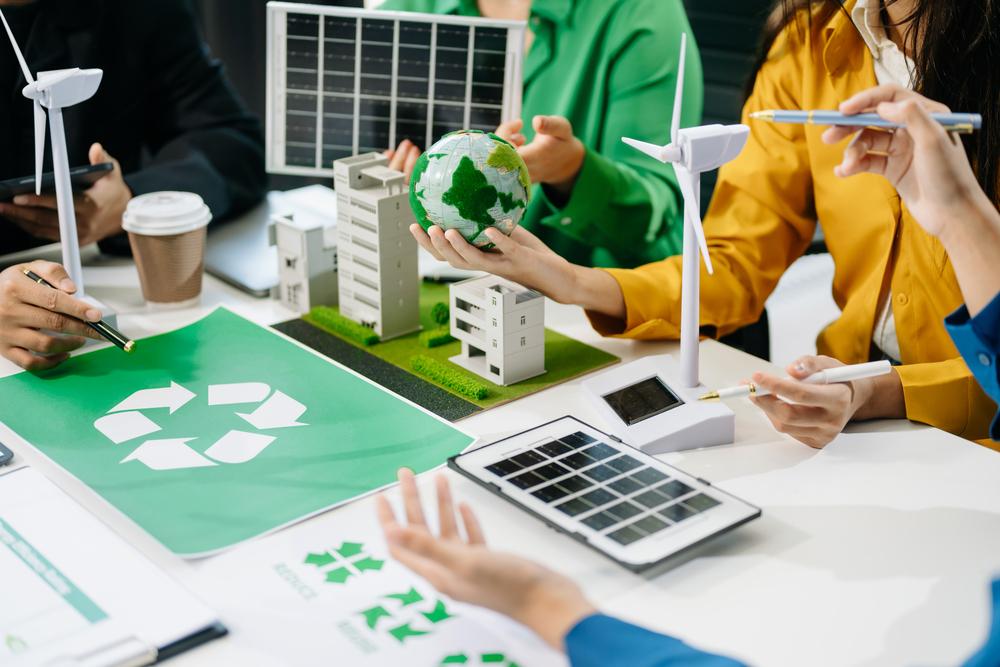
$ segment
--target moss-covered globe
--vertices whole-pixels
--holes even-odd
[[[425,230],[434,224],[445,230],[457,228],[471,244],[487,249],[492,245],[484,231],[493,226],[509,236],[522,219],[530,198],[531,187],[527,167],[513,146],[499,136],[474,130],[464,130],[445,135],[419,158],[412,174],[410,185],[410,201],[417,221]]]

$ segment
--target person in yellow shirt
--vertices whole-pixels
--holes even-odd
[[[832,294],[843,313],[819,335],[818,352],[848,364],[885,357],[901,363],[891,375],[850,384],[850,396],[794,410],[794,422],[778,418],[783,430],[813,447],[825,446],[851,420],[907,417],[971,439],[985,438],[995,405],[982,391],[960,357],[942,322],[963,300],[943,245],[920,228],[888,179],[872,174],[843,179],[834,171],[843,159],[845,145],[825,143],[823,128],[750,122],[749,113],[769,109],[833,109],[859,92],[890,82],[911,88],[958,111],[984,114],[984,131],[964,140],[982,189],[996,205],[1000,200],[1000,73],[990,60],[1000,48],[1000,5],[980,0],[964,4],[959,12],[951,0],[783,0],[773,18],[774,34],[743,112],[752,134],[741,156],[723,168],[705,223],[715,274],[702,273],[702,334],[718,337],[757,320],[784,270],[805,252],[819,223],[836,265]],[[679,336],[681,263],[679,256],[631,270],[585,268],[568,263],[523,229],[508,238],[492,229],[489,233],[499,252],[484,253],[468,245],[456,231],[412,229],[420,244],[458,267],[480,269],[516,280],[560,302],[582,305],[601,334],[638,339],[673,338]],[[962,56],[953,55],[953,45],[961,43]],[[810,369],[789,369],[794,377]],[[853,150],[867,149],[862,141]]]

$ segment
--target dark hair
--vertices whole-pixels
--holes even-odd
[[[915,67],[915,90],[928,98],[941,102],[957,112],[980,113],[983,117],[982,131],[963,137],[965,149],[975,169],[979,183],[994,204],[1000,206],[1000,65],[1000,0],[915,0],[913,12],[898,25],[907,38],[906,52],[913,55]],[[804,22],[806,31],[825,24],[839,11],[846,11],[843,0],[776,0],[776,4],[765,29],[764,40],[755,72],[764,64],[771,46],[782,31],[798,21]],[[748,84],[748,95],[753,85],[752,79]],[[898,0],[885,0],[888,5]]]

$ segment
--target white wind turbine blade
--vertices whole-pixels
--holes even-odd
[[[45,112],[37,98],[34,101],[35,158],[36,166],[36,194],[41,195],[41,181],[43,166],[45,142],[45,129],[46,117]],[[1,9],[0,11],[0,20],[3,24],[25,78],[29,86],[36,83],[30,71],[9,25]]]
[[[686,48],[687,34],[682,32],[681,40],[679,61],[673,113],[671,124],[671,141],[673,145],[679,146],[679,136],[682,108],[683,92],[685,75],[686,57]]]
[[[41,189],[44,158],[44,154],[46,139],[46,114],[40,102],[36,99],[34,102],[34,125],[35,139],[36,195],[41,195]]]
[[[666,147],[625,137],[621,140],[628,145],[653,158],[661,162],[668,162]]]
[[[1,9],[0,11],[0,21],[2,21],[12,46],[25,78],[28,84],[36,83],[34,78],[33,78],[15,38],[9,25]]]
[[[704,231],[698,202],[693,181],[693,176],[685,167],[678,163],[672,163],[678,182],[680,186],[685,204],[685,218],[693,227],[707,270],[710,275],[714,273],[713,267]]]

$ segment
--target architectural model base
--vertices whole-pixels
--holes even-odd
[[[586,395],[614,434],[628,444],[651,454],[657,454],[733,443],[735,436],[735,414],[722,402],[698,402],[699,397],[708,391],[704,386],[685,388],[681,386],[679,368],[672,355],[658,355],[644,358],[604,372],[582,383]]]

